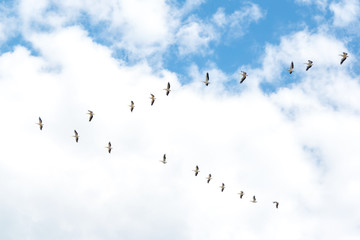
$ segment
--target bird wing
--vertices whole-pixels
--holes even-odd
[[[170,83],[168,81],[167,88],[170,89]]]
[[[291,68],[294,68],[294,65],[292,61],[291,64]]]
[[[42,120],[39,116],[39,123],[42,123]]]
[[[75,135],[77,136],[78,134],[76,130],[74,130]]]

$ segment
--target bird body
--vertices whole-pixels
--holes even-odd
[[[166,91],[166,95],[168,96],[171,90],[170,89],[170,84],[168,81],[167,87],[168,88],[162,89]]]
[[[200,171],[199,172],[199,167],[197,165],[195,170],[191,170],[195,172],[195,176],[197,176]]]
[[[279,205],[279,202],[276,201],[273,202],[275,205],[277,209]]]
[[[89,122],[92,120],[94,115],[93,111],[90,110],[89,109],[87,114],[89,114]]]
[[[223,192],[225,188],[225,184],[223,182],[221,186],[220,185],[221,191],[222,192]]]
[[[206,73],[206,80],[202,82],[205,83],[206,86],[208,86],[210,82],[209,81],[209,75],[210,74]]]
[[[342,57],[341,61],[340,62],[341,65],[347,58],[348,56],[349,55],[345,52],[342,53],[344,54],[338,55]]]
[[[160,162],[162,162],[164,164],[168,163],[166,161],[166,154],[163,155],[163,160],[160,160]]]
[[[314,63],[310,60],[309,59],[307,63],[303,63],[307,65],[306,70],[307,72],[312,66],[313,64]]]
[[[205,179],[207,179],[207,183],[209,183],[212,178],[211,174],[209,174],[209,176]]]
[[[291,73],[294,72],[293,68],[294,70],[294,66],[293,62],[291,62],[290,68],[289,70],[288,68],[289,74],[293,74]]]
[[[245,80],[247,76],[248,76],[246,72],[242,71],[241,70],[242,78],[240,82],[240,84]]]
[[[75,135],[73,136],[75,139],[77,143],[79,139],[79,136],[76,130],[74,130]]]
[[[135,106],[133,101],[132,100],[130,105],[129,105],[131,112],[132,112]]]
[[[257,203],[257,201],[255,196],[254,194],[252,201],[251,202],[253,203]]]
[[[241,200],[244,194],[243,190],[242,192],[241,190],[238,194],[240,195],[240,198]]]
[[[42,120],[39,116],[39,119],[38,123],[35,123],[39,125],[40,129],[41,130],[42,130],[44,123],[43,125]]]
[[[109,153],[111,153],[112,148],[111,143],[110,141],[108,144],[109,145],[105,147],[107,148]]]
[[[150,100],[151,98],[151,105],[153,105],[156,98],[155,98],[153,94],[149,94],[151,95]]]

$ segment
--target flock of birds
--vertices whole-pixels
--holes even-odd
[[[343,54],[340,54],[341,58],[340,64],[344,64],[342,63],[347,59],[348,55],[345,51]],[[313,65],[313,61],[309,60],[308,61],[308,62],[303,64],[306,64],[306,71],[308,71]],[[242,71],[241,72],[242,77],[239,84],[243,83],[247,76],[248,76],[246,72]],[[209,79],[209,73],[206,73],[206,78],[203,82],[207,87],[210,83]],[[89,110],[88,109],[89,119],[90,123],[94,116],[95,115],[93,111]],[[76,142],[78,142],[80,137],[77,131],[75,129],[73,138],[74,137]],[[168,81],[167,85],[168,86],[162,90],[166,90],[166,95],[168,96],[171,90],[170,89],[170,84]],[[291,75],[294,71],[294,64],[292,61],[288,70]],[[44,125],[42,120],[40,116],[37,124],[39,125],[40,129],[41,130],[42,130]],[[135,105],[133,101],[132,100],[129,106],[132,113],[134,111]],[[150,94],[151,103],[151,107],[154,103],[156,98],[153,94]],[[108,149],[108,153],[111,153],[112,147],[111,142],[108,142],[108,145],[105,147]],[[197,176],[200,171],[198,166],[196,164],[196,168],[191,171],[195,172],[195,176]],[[163,164],[167,164],[166,158],[166,154],[164,154],[162,160],[159,161],[163,163]],[[210,173],[207,178],[207,183],[210,183],[212,176]],[[240,195],[240,199],[242,199],[244,195],[244,191],[240,191],[238,194]],[[273,205],[274,204],[277,209],[279,206],[279,202],[277,201],[273,201]],[[255,194],[250,202],[255,203],[257,203],[257,201],[255,196]],[[225,188],[225,184],[223,182],[220,188],[221,188],[221,192],[223,192]]]

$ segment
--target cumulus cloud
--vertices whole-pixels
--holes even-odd
[[[242,9],[235,11],[230,15],[226,15],[224,8],[219,8],[213,16],[213,20],[216,25],[220,27],[227,27],[226,31],[230,33],[234,37],[238,37],[242,36],[252,22],[256,22],[260,19],[264,17],[265,13],[258,5],[252,3],[244,5]]]
[[[191,18],[188,23],[183,25],[179,30],[176,35],[180,55],[185,55],[190,53],[205,54],[208,49],[210,42],[215,41],[219,39],[219,35],[211,24],[207,24],[196,18]]]
[[[334,17],[333,24],[338,27],[345,27],[352,23],[356,22],[358,21],[358,17],[360,10],[360,5],[358,0],[343,0],[336,3],[334,2],[330,4],[329,8],[333,13]]]
[[[189,69],[190,83],[181,84],[176,73],[140,61],[130,65],[126,61],[112,58],[112,48],[96,42],[82,26],[60,26],[50,31],[33,31],[27,37],[39,54],[34,57],[27,48],[20,46],[0,56],[0,100],[2,107],[0,170],[0,205],[1,239],[234,239],[238,238],[255,239],[324,239],[336,238],[355,239],[359,236],[359,215],[356,211],[360,197],[359,182],[359,120],[360,108],[357,101],[360,94],[359,77],[352,72],[354,57],[341,41],[323,32],[301,31],[282,37],[279,44],[267,44],[258,68],[246,67],[249,76],[243,85],[236,84],[229,92],[228,83],[239,73],[226,74],[214,64],[202,69],[193,64]],[[343,65],[339,65],[341,51],[348,51],[350,56]],[[274,85],[273,90],[265,93],[260,85],[266,82]],[[292,60],[295,64],[295,72],[291,76],[285,71]],[[310,58],[315,65],[306,73],[304,63]],[[210,85],[206,88],[202,82],[207,71],[210,75]],[[41,132],[36,123],[39,116],[44,120],[44,128]],[[77,144],[72,137],[74,128],[79,132],[80,140]],[[95,112],[94,118],[90,124],[86,113],[89,109]],[[110,140],[114,148],[109,155],[105,147]],[[157,98],[154,106],[150,106],[150,92]],[[169,163],[165,165],[159,162],[165,152]],[[171,82],[171,93],[166,97],[164,89]],[[133,99],[136,109],[131,113],[128,106]],[[195,18],[183,25],[190,27],[193,22],[203,23]],[[205,178],[209,172],[214,178],[208,185]],[[192,171],[199,164],[200,172],[196,178]],[[246,194],[241,201],[237,194],[242,189]],[[258,200],[257,205],[249,202],[254,194]],[[281,202],[278,210],[271,202],[275,200]],[[226,187],[222,194],[219,187],[224,182]]]
[[[211,53],[208,46],[212,43],[216,44],[217,43],[225,38],[237,38],[243,36],[251,23],[255,22],[264,17],[264,11],[262,11],[258,5],[251,3],[243,6],[241,10],[235,11],[231,14],[227,15],[224,8],[218,8],[218,9],[207,22],[201,20],[195,16],[191,16],[187,19],[185,24],[182,25],[176,34],[176,42],[177,42],[180,55],[195,54],[202,54],[202,55]]]

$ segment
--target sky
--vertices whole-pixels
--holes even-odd
[[[195,240],[242,239],[305,239],[309,240],[334,239],[354,240],[360,238],[360,147],[360,76],[358,56],[360,52],[360,2],[356,0],[284,0],[280,1],[150,0],[24,0],[8,1],[0,0],[0,146],[0,239],[82,239],[86,240],[191,239]],[[348,58],[340,65],[342,52],[348,52]],[[313,67],[305,71],[307,60],[313,60]],[[248,74],[246,80],[240,84],[242,70]],[[204,85],[206,73],[210,75],[210,85]],[[172,88],[169,96],[164,90],[169,82]],[[44,125],[42,131],[37,124],[40,116]],[[168,159],[166,165],[160,162],[165,153]],[[294,61],[294,71],[291,75],[287,71]],[[113,148],[110,155],[106,148],[109,141]],[[75,129],[79,134],[79,143],[73,137]],[[136,106],[132,113],[129,107],[132,100]],[[197,164],[200,171],[197,177],[193,174]],[[95,113],[90,123],[88,109]],[[213,177],[209,184],[205,181],[209,173]],[[241,200],[238,194],[241,190],[246,194]],[[152,107],[150,93],[156,98]],[[250,202],[255,194],[258,203]],[[279,208],[275,208],[274,200],[279,202]],[[226,188],[221,192],[222,182]]]

